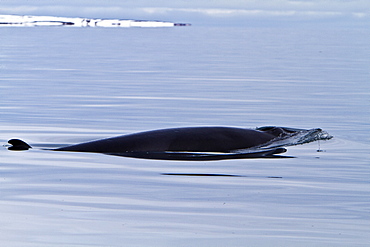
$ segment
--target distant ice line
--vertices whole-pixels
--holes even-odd
[[[27,27],[40,26],[64,26],[87,27],[148,27],[163,27],[184,26],[188,26],[191,24],[180,23],[176,23],[160,21],[142,20],[132,20],[110,19],[100,19],[78,18],[63,17],[45,16],[32,16],[10,15],[0,15],[0,26],[23,26]]]

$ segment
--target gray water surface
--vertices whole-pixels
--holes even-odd
[[[70,28],[52,27],[0,29],[0,143],[5,144],[10,138],[20,138],[33,145],[59,146],[152,129],[186,126],[222,126],[253,127],[271,125],[299,128],[322,128],[334,136],[333,140],[288,148],[287,155],[297,157],[293,159],[257,159],[199,162],[146,160],[87,153],[52,152],[36,148],[22,152],[9,151],[4,147],[0,148],[0,244],[7,246],[370,246],[370,137],[369,133],[370,85],[370,36],[367,30],[338,28],[218,28],[193,26],[182,28],[138,29]],[[208,174],[236,176],[186,176]]]

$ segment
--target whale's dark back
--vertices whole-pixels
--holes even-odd
[[[232,150],[248,148],[258,146],[267,142],[276,137],[275,135],[263,131],[239,128],[221,127],[192,127],[188,128],[178,128],[150,131],[127,135],[105,139],[79,144],[56,149],[58,151],[73,151],[86,152],[109,153],[142,152],[186,151],[199,152],[228,152]]]
[[[312,129],[308,130],[285,127],[266,126],[255,129],[250,129],[226,127],[197,127],[179,128],[156,130],[121,136],[99,140],[53,149],[51,150],[58,151],[90,152],[129,157],[168,160],[214,160],[233,159],[256,158],[289,158],[289,156],[275,156],[288,150],[282,147],[307,143],[318,140],[328,140],[333,137],[320,129]],[[8,141],[12,146],[7,149],[11,150],[26,150],[32,147],[20,139],[12,139]]]

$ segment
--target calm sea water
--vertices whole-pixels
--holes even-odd
[[[300,128],[322,128],[336,137],[330,141],[290,147],[287,155],[298,157],[294,159],[258,159],[199,162],[142,160],[96,154],[52,152],[35,148],[24,152],[12,152],[0,147],[0,244],[7,246],[370,246],[370,240],[370,112],[370,35],[366,29],[324,28],[223,28],[201,27],[154,29],[63,28],[41,27],[37,28],[0,28],[0,141],[2,145],[12,138],[20,138],[34,145],[63,145],[158,128],[212,125],[246,127],[273,125]],[[240,176],[169,176],[162,173],[223,174]]]

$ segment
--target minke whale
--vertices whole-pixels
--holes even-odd
[[[297,145],[319,140],[327,140],[333,137],[321,129],[310,129],[308,130],[284,127],[266,126],[254,129],[227,127],[186,127],[155,130],[102,139],[48,150],[57,151],[82,152],[102,153],[103,154],[138,158],[172,160],[214,160],[231,159],[254,158],[278,158],[287,156],[275,156],[287,151],[286,146]],[[10,144],[9,150],[27,150],[33,147],[23,141],[18,139],[12,139],[7,142]]]

